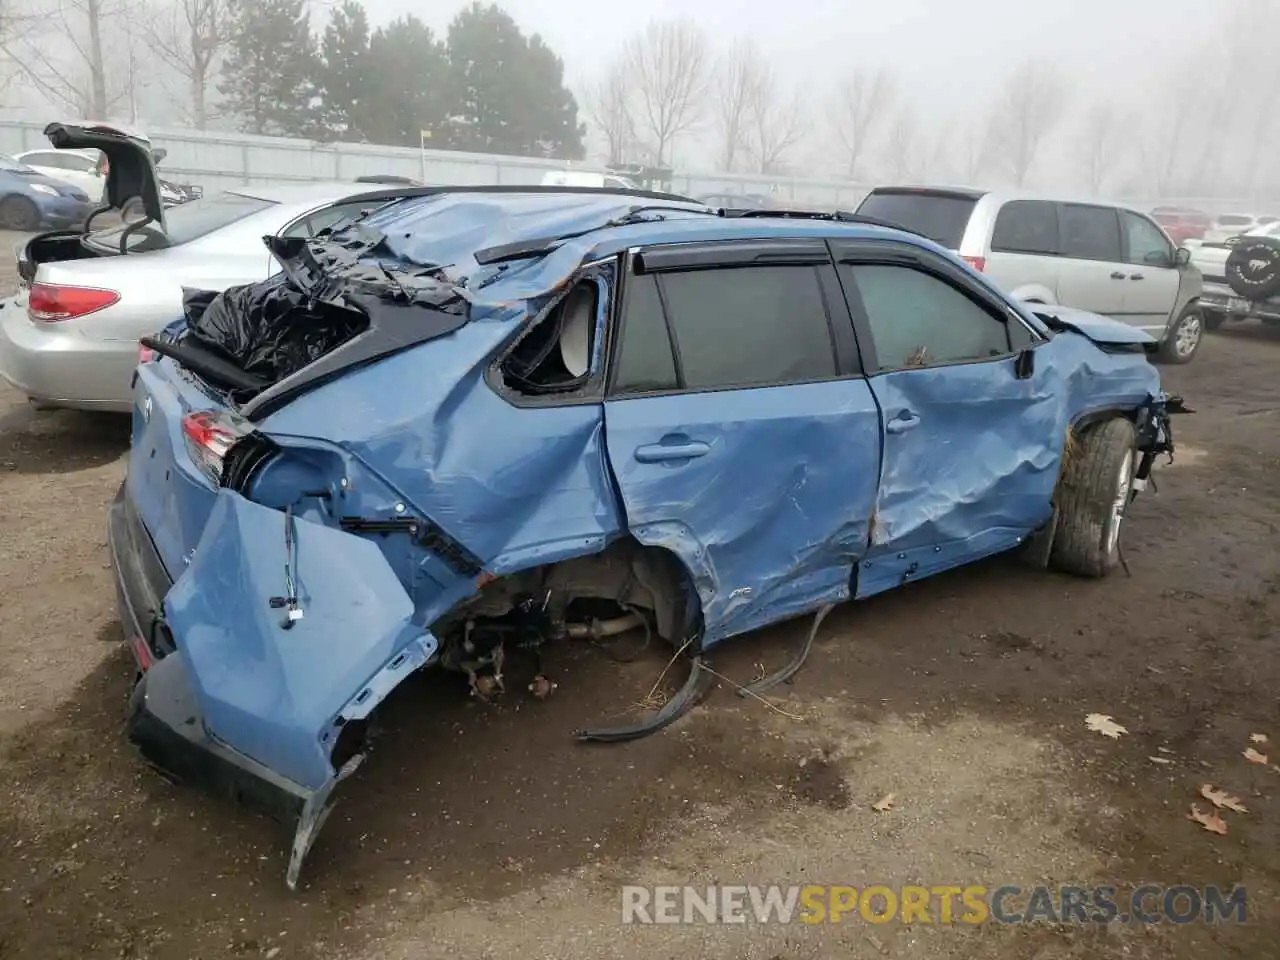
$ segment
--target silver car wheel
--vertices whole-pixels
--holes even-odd
[[[1202,335],[1202,324],[1199,315],[1195,313],[1188,313],[1182,319],[1175,332],[1174,347],[1179,357],[1189,357],[1197,348]]]

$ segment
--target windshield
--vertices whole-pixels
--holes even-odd
[[[920,191],[916,192],[874,192],[867,196],[857,210],[857,214],[898,226],[905,230],[925,236],[950,249],[958,249],[976,202],[974,198]]]
[[[274,205],[273,201],[230,192],[213,194],[169,208],[164,212],[166,230],[161,230],[158,224],[150,223],[135,230],[126,241],[126,252],[141,252],[175,246],[193,241],[244,218]],[[87,239],[95,245],[117,250],[127,225],[119,225],[92,233]]]

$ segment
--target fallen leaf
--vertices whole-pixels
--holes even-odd
[[[1085,719],[1086,727],[1091,731],[1096,732],[1113,739],[1117,739],[1120,735],[1128,732],[1126,728],[1116,723],[1110,715],[1094,713],[1087,715]]]
[[[1148,759],[1153,762],[1158,764],[1165,765],[1171,764],[1175,761],[1166,757],[1153,756],[1149,756]]]
[[[1268,737],[1266,734],[1258,733],[1252,733],[1250,736],[1251,743],[1264,744],[1268,743]]]
[[[1228,809],[1238,813],[1248,813],[1247,808],[1243,806],[1239,798],[1234,797],[1222,790],[1215,790],[1211,784],[1203,784],[1199,794],[1205,799],[1213,803],[1215,807]]]
[[[1167,747],[1159,746],[1157,748],[1158,752],[1166,754],[1171,754],[1175,751]]]
[[[1192,802],[1190,811],[1187,816],[1188,819],[1198,823],[1207,831],[1220,835],[1227,835],[1227,824],[1215,811],[1203,812]]]
[[[1243,752],[1243,756],[1249,761],[1256,764],[1266,765],[1268,761],[1267,755],[1261,753],[1250,747]]]
[[[885,812],[893,808],[896,798],[896,794],[890,793],[872,805],[873,810],[877,812]]]

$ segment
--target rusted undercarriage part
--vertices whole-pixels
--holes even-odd
[[[830,603],[816,611],[811,626],[804,643],[794,658],[778,671],[771,675],[737,690],[738,696],[758,695],[783,683],[790,683],[805,663],[811,651],[817,633],[825,619],[835,607]]]
[[[602,553],[524,571],[486,584],[479,594],[432,627],[441,641],[440,666],[468,674],[473,692],[485,700],[505,691],[504,667],[513,654],[531,656],[535,665],[533,688],[550,689],[541,664],[541,650],[547,643],[566,639],[597,643],[618,661],[634,660],[649,644],[654,633],[670,642],[670,637],[701,637],[689,612],[698,608],[689,602],[691,592],[679,564],[664,551],[621,540]],[[577,739],[611,742],[636,739],[672,723],[698,702],[710,688],[712,676],[703,666],[699,643],[690,640],[681,649],[693,662],[689,678],[680,692],[645,722],[617,728],[574,731]],[[623,636],[643,630],[643,641],[637,646],[622,643]]]

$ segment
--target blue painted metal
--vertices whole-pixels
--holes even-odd
[[[342,517],[437,525],[496,575],[600,551],[624,534],[671,551],[687,569],[701,604],[708,644],[849,597],[855,565],[860,597],[1008,548],[1047,519],[1068,424],[1097,409],[1134,411],[1159,393],[1158,376],[1142,355],[1106,353],[1093,342],[1144,343],[1141,331],[1085,314],[1035,348],[1035,373],[1020,381],[1008,359],[777,388],[551,404],[518,404],[486,382],[489,361],[520,327],[551,304],[584,265],[643,243],[769,237],[888,237],[951,256],[919,237],[857,225],[809,221],[725,220],[688,211],[663,213],[667,219],[594,230],[522,261],[480,267],[474,250],[597,226],[637,205],[627,197],[451,196],[404,202],[375,215],[368,225],[387,233],[380,259],[444,266],[470,304],[471,322],[451,334],[355,369],[293,400],[257,425],[282,451],[260,471],[247,498],[213,487],[187,459],[179,423],[183,413],[221,402],[166,360],[140,369],[128,489],[177,582],[165,602],[166,617],[187,662],[211,734],[310,790],[329,790],[335,722],[364,716],[436,649],[429,626],[478,587],[410,530],[372,537],[337,530]],[[269,598],[284,594],[284,508],[295,512],[303,619],[286,631]],[[601,295],[596,333],[605,332],[614,265],[596,268]],[[1010,304],[1043,334],[1048,328],[1023,306]],[[603,336],[597,336],[592,369],[601,369]]]
[[[867,382],[860,378],[794,386],[614,400],[604,404],[609,460],[625,505],[629,529],[640,542],[672,551],[690,572],[702,604],[706,644],[848,597],[852,568],[865,551],[879,472],[880,416]]]

